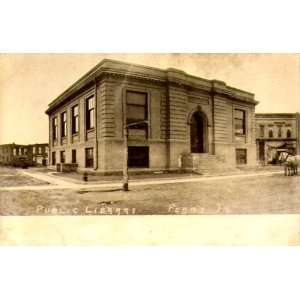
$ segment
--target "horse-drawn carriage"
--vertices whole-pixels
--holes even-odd
[[[298,173],[298,168],[300,165],[300,155],[294,155],[288,154],[285,158],[283,162],[282,163],[284,167],[284,172],[286,176],[290,176],[297,175]]]

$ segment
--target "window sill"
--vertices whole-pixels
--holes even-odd
[[[246,134],[235,134],[236,137],[246,137]]]
[[[91,128],[89,129],[86,130],[87,133],[95,131],[95,128]]]

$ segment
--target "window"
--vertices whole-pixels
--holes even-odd
[[[247,150],[245,149],[236,149],[236,163],[239,165],[243,164],[247,164]]]
[[[245,135],[246,131],[245,124],[245,112],[244,110],[236,109],[234,111],[234,117],[235,131],[235,135]]]
[[[264,130],[265,126],[264,125],[260,125],[259,127],[260,129],[259,133],[260,131],[259,135],[262,139],[264,136]]]
[[[271,128],[269,131],[269,138],[273,138],[273,130]]]
[[[148,168],[149,166],[149,147],[135,147],[132,146],[128,147],[128,167],[135,168]]]
[[[24,154],[27,154],[27,148],[24,148]]]
[[[76,163],[77,161],[76,154],[76,150],[74,149],[72,149],[72,163]]]
[[[78,105],[74,105],[76,106],[72,107],[72,134],[75,134],[79,132],[79,110]]]
[[[35,154],[36,150],[35,146],[33,146],[33,154]]]
[[[86,153],[86,167],[88,168],[92,168],[94,164],[93,152],[93,148],[86,148],[85,151],[86,149],[85,153],[86,151],[85,155]]]
[[[61,163],[65,163],[65,151],[60,151],[60,161]]]
[[[17,154],[16,149],[15,147],[13,150],[13,155],[15,156]]]
[[[52,152],[52,165],[56,165],[56,152]]]
[[[281,138],[282,134],[282,130],[281,126],[278,126],[278,137]]]
[[[86,100],[86,129],[88,130],[94,128],[95,124],[94,112],[95,108],[95,102],[94,95]]]
[[[287,138],[291,138],[291,130],[289,128],[287,131],[287,135],[286,133],[287,137]]]
[[[23,154],[21,152],[21,148],[18,148],[18,155],[19,155]]]
[[[39,147],[38,149],[38,153],[41,154],[42,154],[42,147]]]
[[[56,140],[58,137],[58,130],[57,121],[57,117],[55,117],[54,119],[53,117],[52,124],[53,136],[53,140]]]
[[[66,112],[63,112],[61,115],[61,137],[66,137],[67,135],[67,116]]]
[[[127,125],[130,124],[143,121],[147,121],[148,117],[147,102],[147,94],[145,93],[131,92],[127,92],[126,99],[126,111],[127,119],[126,121]],[[129,137],[141,138],[146,139],[147,137],[148,127],[147,123],[142,123],[129,127]]]

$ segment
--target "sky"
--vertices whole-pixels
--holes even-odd
[[[300,112],[300,55],[296,54],[0,54],[0,144],[15,142],[21,144],[48,142],[48,116],[44,113],[49,103],[104,58],[110,58],[132,63],[141,64],[165,69],[171,67],[181,69],[190,74],[209,79],[217,79],[223,81],[228,85],[254,93],[259,103],[256,107],[256,112],[285,112],[289,113]]]

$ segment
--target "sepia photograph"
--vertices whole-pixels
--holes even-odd
[[[223,215],[300,214],[300,83],[299,54],[240,54],[236,53],[218,54],[211,53],[129,54],[23,54],[0,54],[1,115],[0,154],[0,216],[111,216],[160,215]]]
[[[299,299],[300,191],[300,86],[299,5],[289,0],[284,2],[244,1],[118,1],[19,1],[11,0],[1,2],[0,77],[0,270],[1,298],[7,300],[100,299],[167,299],[208,300]]]

